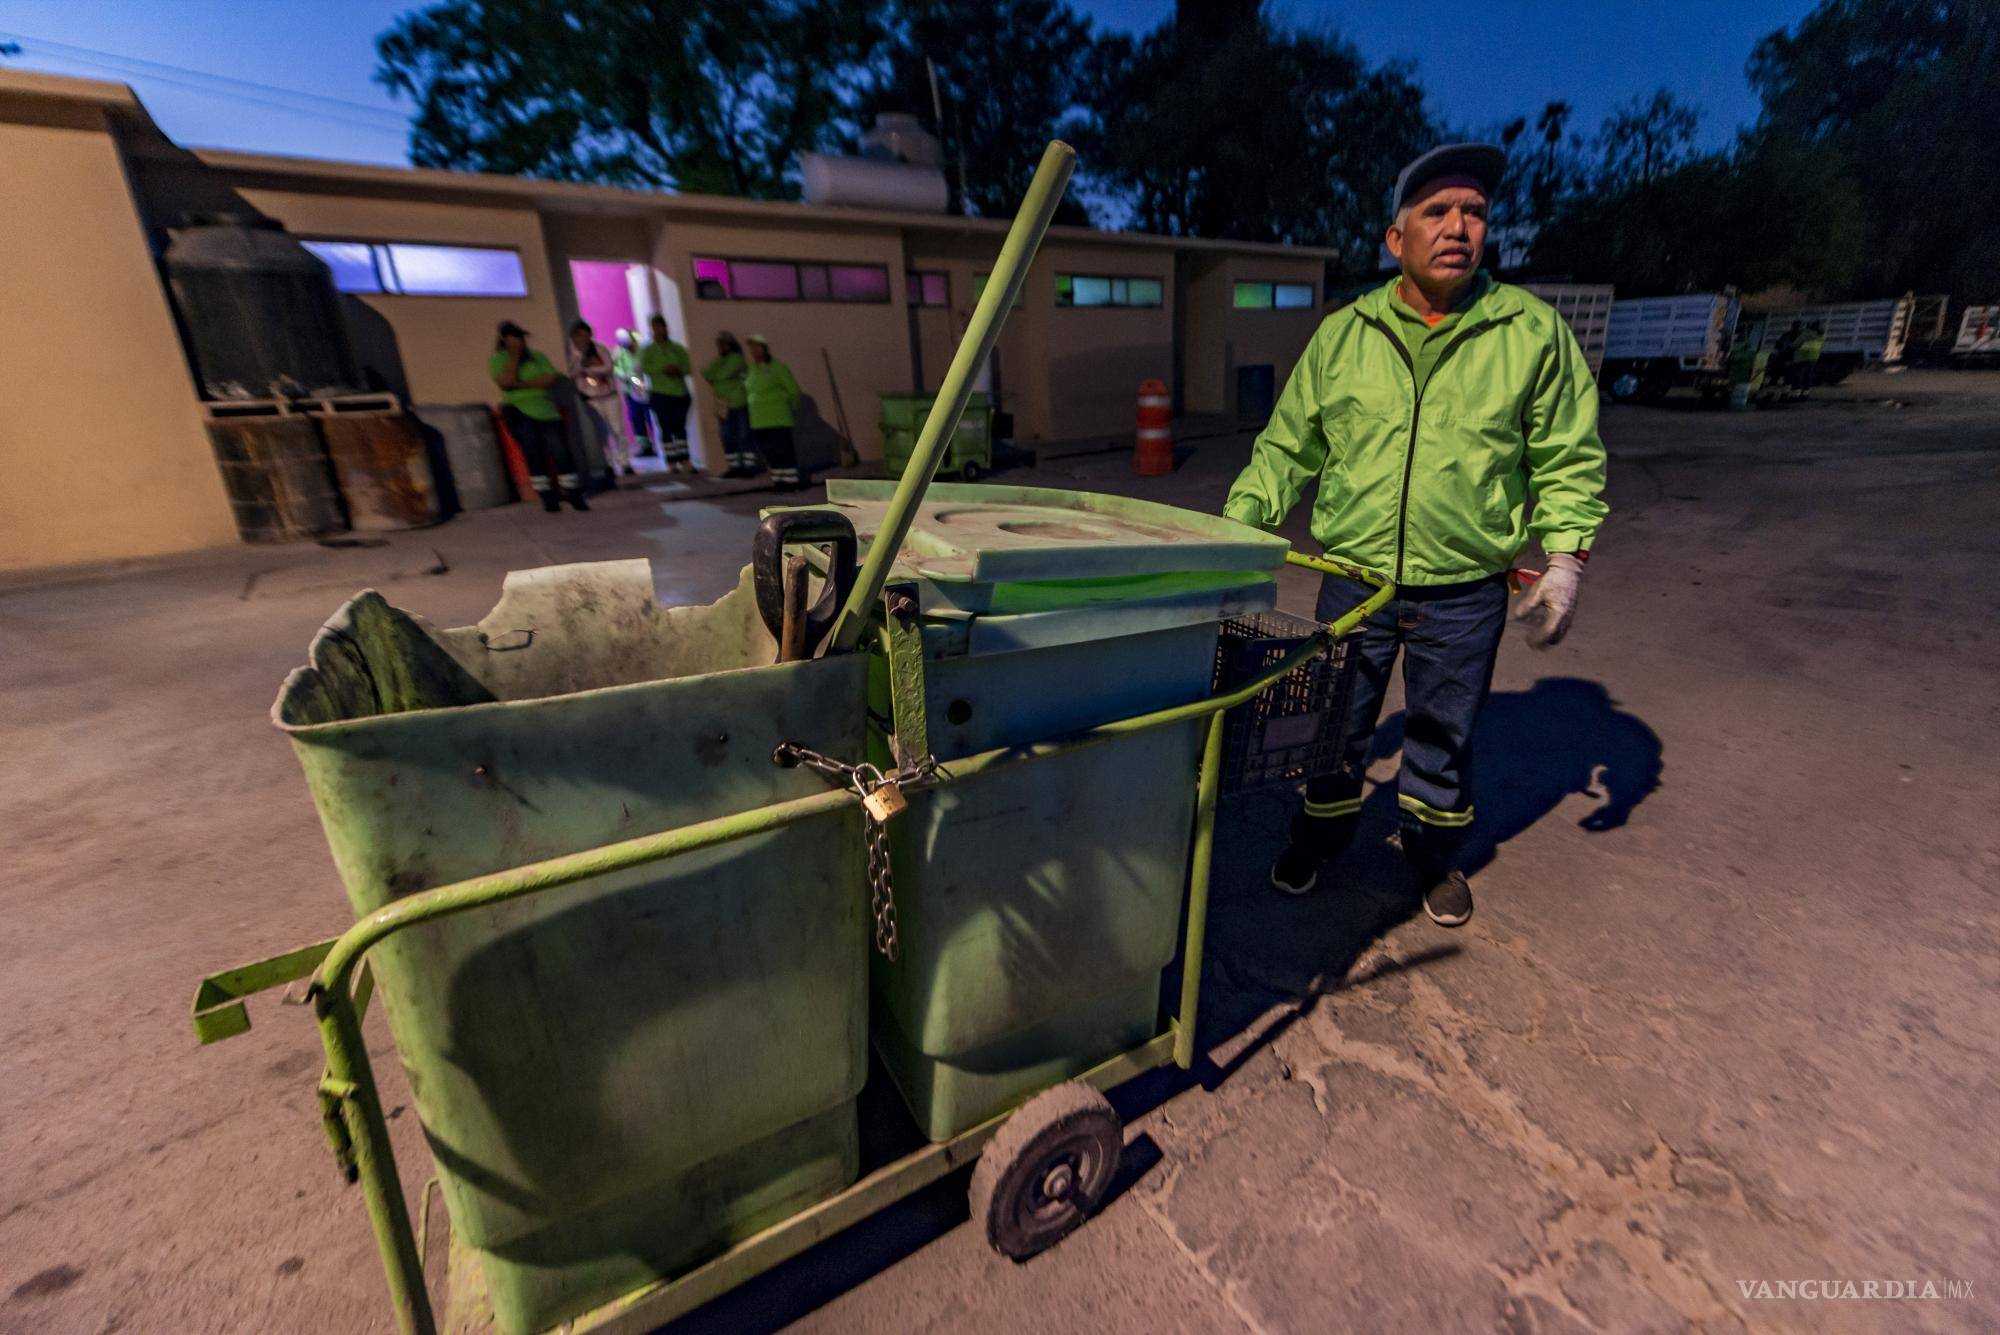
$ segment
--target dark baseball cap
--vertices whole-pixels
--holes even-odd
[[[1463,176],[1476,182],[1489,197],[1494,195],[1505,173],[1507,161],[1505,151],[1496,145],[1480,143],[1453,143],[1439,146],[1425,153],[1406,166],[1397,178],[1391,213],[1398,213],[1424,185],[1444,177]]]
[[[509,336],[516,336],[527,337],[529,331],[509,319],[499,322],[498,335],[503,338]]]

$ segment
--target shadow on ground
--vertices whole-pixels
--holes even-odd
[[[1490,864],[1500,847],[1540,821],[1568,797],[1582,793],[1600,804],[1576,823],[1587,832],[1602,833],[1622,828],[1633,810],[1659,787],[1663,766],[1662,741],[1649,725],[1621,709],[1601,683],[1573,677],[1545,677],[1525,691],[1494,691],[1481,714],[1475,740],[1474,798],[1477,817],[1463,854],[1466,868],[1475,872]],[[1404,717],[1400,713],[1382,722],[1371,749],[1371,763],[1393,756],[1401,747]],[[1392,786],[1378,786],[1370,804],[1387,808],[1393,801]]]
[[[1111,1100],[1128,1124],[1192,1087],[1216,1091],[1325,999],[1447,960],[1462,948],[1448,937],[1398,957],[1380,957],[1354,970],[1372,944],[1420,911],[1399,856],[1387,839],[1396,826],[1393,784],[1384,783],[1371,794],[1355,844],[1326,871],[1322,891],[1299,899],[1273,892],[1267,870],[1284,842],[1297,795],[1283,790],[1228,800],[1218,816],[1196,1066],[1188,1073],[1171,1066],[1139,1077],[1111,1092]],[[1577,824],[1591,833],[1615,832],[1660,784],[1663,744],[1649,725],[1619,708],[1601,682],[1548,676],[1526,691],[1494,692],[1481,716],[1476,749],[1485,760],[1474,782],[1479,818],[1465,856],[1472,871],[1488,865],[1501,847],[1579,792],[1600,803]],[[969,1169],[962,1169],[666,1328],[675,1334],[776,1330],[804,1316],[966,1222]],[[863,1096],[864,1160],[880,1162],[882,1152],[867,1153],[870,1130],[907,1117],[879,1072]],[[1116,1199],[1161,1161],[1162,1153],[1142,1132],[1129,1142],[1107,1201]],[[1379,726],[1371,754],[1378,761],[1394,756],[1402,746],[1402,713]],[[1179,962],[1164,978],[1163,1005],[1171,1010],[1179,991]]]

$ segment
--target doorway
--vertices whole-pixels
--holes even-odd
[[[569,266],[579,317],[592,326],[594,337],[615,349],[620,330],[632,330],[640,347],[647,341],[651,318],[656,314],[665,316],[672,338],[689,347],[691,361],[697,371],[703,360],[691,343],[674,281],[648,264],[622,261],[571,260]],[[704,412],[690,411],[686,432],[697,468],[712,468],[706,439]],[[634,460],[642,472],[661,471],[664,463],[656,456]],[[627,422],[636,427],[649,423],[650,414],[631,413]],[[690,375],[691,394],[699,376]]]

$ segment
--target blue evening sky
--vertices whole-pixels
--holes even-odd
[[[182,0],[145,5],[121,0],[0,0],[0,41],[19,40],[25,52],[0,64],[131,83],[167,134],[179,143],[376,162],[404,162],[406,110],[371,82],[374,35],[412,5],[406,0]],[[1593,130],[1618,102],[1663,85],[1704,109],[1701,142],[1720,147],[1757,112],[1743,69],[1751,47],[1763,33],[1795,23],[1814,7],[1810,0],[1493,0],[1457,6],[1365,3],[1361,0],[1270,0],[1269,11],[1285,23],[1336,30],[1372,60],[1412,61],[1437,115],[1457,126],[1480,129],[1562,97],[1579,108],[1573,127]],[[1144,31],[1172,14],[1172,0],[1080,0],[1079,7],[1107,26]]]

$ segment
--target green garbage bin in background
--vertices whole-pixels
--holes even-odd
[[[876,1049],[927,1136],[944,1140],[1158,1033],[1160,975],[1174,956],[1193,817],[1201,721],[1191,719],[912,795],[909,812],[890,821],[898,958],[874,958],[871,1025]],[[924,746],[949,770],[953,757],[1035,742],[1207,697],[1221,622],[1272,607],[1286,541],[1222,518],[1126,498],[1051,489],[933,484],[898,555],[887,585],[921,651]],[[866,542],[882,524],[892,484],[831,479],[827,507],[845,514]],[[889,677],[906,690],[914,674],[878,659],[872,711],[890,717]]]
[[[431,921],[382,942],[370,956],[452,1219],[455,1251],[475,1253],[492,1315],[509,1332],[543,1328],[693,1264],[851,1183],[859,1170],[855,1100],[866,1075],[866,894],[860,817],[851,807],[684,857],[609,874],[473,914]],[[293,741],[357,916],[424,889],[823,791],[816,776],[771,762],[781,740],[847,756],[864,748],[867,659],[859,655],[777,665],[748,580],[713,606],[662,609],[644,559],[514,572],[493,612],[476,626],[441,630],[367,592],[343,606],[284,685],[273,716]]]
[[[940,475],[952,475],[970,483],[992,469],[992,449],[993,407],[990,393],[974,391],[946,450],[938,470]],[[900,478],[907,467],[918,436],[937,396],[933,394],[882,394],[880,423],[884,444],[884,471],[889,478]]]

